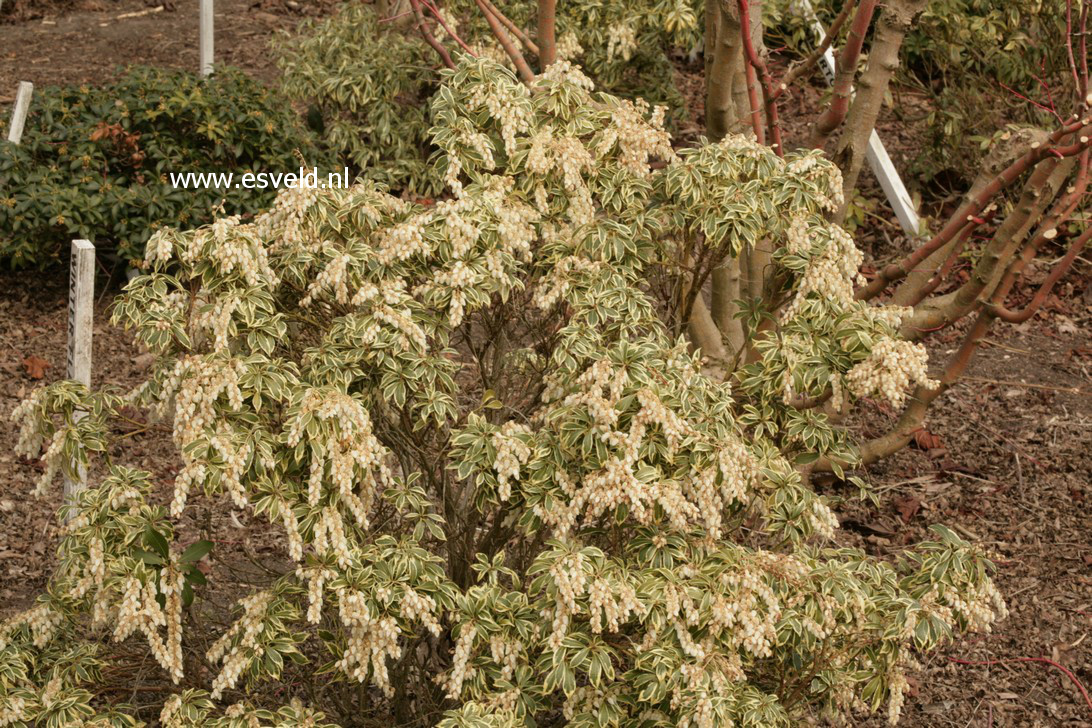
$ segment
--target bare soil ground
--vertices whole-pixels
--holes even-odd
[[[37,2],[18,4],[0,20],[0,105],[13,101],[18,81],[29,81],[38,86],[105,82],[123,65],[136,64],[197,70],[198,63],[198,3],[194,0],[74,0],[62,3]],[[333,0],[215,0],[215,63],[238,66],[266,81],[279,75],[269,50],[269,38],[275,31],[294,28],[302,18],[313,16],[333,6]]]
[[[1008,598],[1011,615],[993,634],[960,641],[926,660],[915,676],[901,725],[926,727],[1091,726],[1092,717],[1076,688],[1051,664],[1021,660],[1043,657],[1067,668],[1086,686],[1092,686],[1092,325],[1091,263],[1081,260],[1039,316],[1023,326],[999,328],[975,358],[968,375],[931,413],[921,446],[898,454],[866,474],[881,498],[876,508],[831,485],[828,493],[847,497],[839,510],[842,542],[886,556],[925,537],[928,524],[943,523],[997,551],[999,585]],[[0,618],[28,605],[46,583],[55,555],[60,483],[40,501],[30,495],[42,467],[11,454],[16,435],[7,415],[33,387],[64,375],[66,283],[63,269],[45,272],[0,275]],[[41,84],[101,82],[126,62],[193,69],[197,62],[197,3],[183,1],[146,15],[119,17],[159,6],[144,0],[16,0],[0,21],[0,104],[10,103],[19,79]],[[277,75],[267,49],[270,34],[331,7],[329,0],[217,0],[217,58],[269,81]],[[210,508],[187,517],[186,532],[205,534],[218,542],[209,577],[223,585],[238,581],[235,570],[270,556],[269,539],[260,523]],[[94,385],[128,389],[144,376],[148,362],[126,334],[108,325],[109,294],[97,306],[94,346]],[[178,467],[167,431],[154,427],[128,436],[123,461],[152,471],[169,488]],[[912,134],[889,119],[880,129],[898,164],[913,145]],[[890,222],[861,233],[866,248],[899,247],[898,232]],[[929,341],[935,361],[958,344],[960,332],[954,329]],[[861,429],[878,432],[894,413],[874,408],[865,412]],[[785,102],[811,108],[818,92],[808,89]],[[49,363],[41,380],[26,362],[33,356]],[[130,678],[159,681],[151,668]],[[883,725],[878,718],[857,725]]]

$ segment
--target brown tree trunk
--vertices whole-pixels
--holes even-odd
[[[739,112],[739,94],[742,93],[743,105],[747,105],[740,21],[733,5],[715,0],[710,0],[711,16],[707,21],[713,41],[707,52],[706,98],[705,107],[707,136],[714,142],[737,130],[743,120]]]
[[[556,60],[556,0],[539,0],[538,5],[537,30],[537,42],[539,49],[540,70],[544,70]]]
[[[741,321],[735,316],[739,309],[736,302],[740,297],[740,263],[738,259],[730,259],[712,272],[711,293],[712,319],[726,341],[729,356],[733,356],[744,344],[744,336]]]
[[[904,37],[914,19],[926,6],[928,0],[889,0],[883,9],[878,21],[866,68],[861,76],[856,94],[848,113],[843,133],[838,143],[834,158],[843,173],[843,187],[848,200],[855,188],[865,159],[867,144],[880,112],[892,77],[899,66],[899,53]],[[846,209],[844,205],[835,218],[838,223],[844,220]]]

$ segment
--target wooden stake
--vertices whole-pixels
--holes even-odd
[[[23,81],[19,82],[14,109],[13,110],[7,140],[15,144],[20,144],[33,90],[33,84],[29,82]]]
[[[200,75],[204,77],[211,75],[213,69],[214,55],[214,0],[200,0],[200,24],[199,47],[199,59]]]
[[[67,378],[91,387],[91,373],[95,260],[95,246],[87,240],[73,240],[71,246],[68,331]],[[86,486],[86,468],[78,466],[76,479],[65,477],[64,492],[66,503],[70,502],[76,493]],[[76,413],[77,420],[83,417],[83,413]]]

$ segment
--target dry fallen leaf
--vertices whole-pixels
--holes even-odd
[[[914,442],[916,446],[922,450],[928,451],[943,448],[943,441],[939,436],[934,434],[923,428],[914,431]]]
[[[22,361],[28,375],[33,379],[37,380],[42,379],[45,375],[45,371],[51,366],[49,362],[35,355],[31,355]]]
[[[895,499],[895,505],[904,523],[909,523],[912,518],[916,515],[922,506],[922,502],[917,498],[913,496],[908,496]]]

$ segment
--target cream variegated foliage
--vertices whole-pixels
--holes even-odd
[[[175,525],[197,497],[267,518],[283,545],[283,573],[240,599],[234,622],[203,656],[212,669],[203,690],[187,689],[166,701],[160,719],[166,726],[319,725],[325,719],[296,702],[273,712],[252,707],[265,680],[310,680],[320,642],[333,655],[327,669],[371,705],[316,704],[334,720],[362,709],[454,726],[779,726],[822,712],[838,715],[887,706],[897,719],[914,650],[931,648],[958,629],[986,630],[1004,610],[981,553],[945,529],[895,563],[830,545],[838,519],[802,479],[800,466],[819,456],[852,459],[852,443],[821,411],[795,408],[796,397],[881,396],[898,403],[908,384],[926,380],[924,351],[895,336],[903,311],[869,306],[852,298],[860,255],[845,232],[824,218],[842,200],[836,169],[813,151],[779,157],[741,136],[676,152],[662,126],[662,111],[594,92],[580,69],[559,61],[529,87],[490,61],[464,59],[435,97],[433,140],[453,196],[429,207],[404,202],[365,182],[347,189],[288,190],[253,223],[230,218],[193,232],[159,231],[148,244],[147,272],[130,283],[113,314],[158,356],[153,375],[126,400],[63,383],[38,391],[18,409],[21,449],[58,468],[107,450],[110,417],[126,402],[170,419],[183,466],[171,495],[160,497],[148,474],[112,465],[105,480],[80,494],[48,595],[0,628],[0,725],[39,724],[59,712],[101,725],[137,722],[96,694],[95,644],[138,634],[174,683],[183,679],[184,595],[217,587],[191,583],[193,554],[174,544]],[[744,323],[756,358],[720,382],[672,331],[676,294],[657,295],[688,260],[722,261],[762,241],[772,242],[776,308],[744,307]]]

